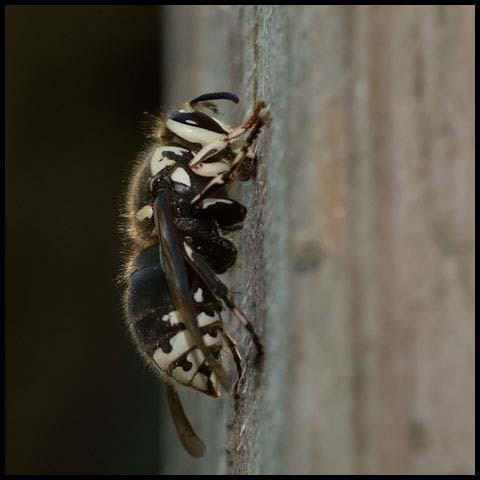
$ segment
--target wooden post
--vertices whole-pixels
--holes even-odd
[[[242,305],[261,332],[268,352],[261,373],[249,368],[238,405],[228,398],[216,401],[191,392],[181,392],[197,430],[207,443],[208,455],[202,460],[190,460],[180,449],[167,414],[161,421],[161,473],[303,473],[406,473],[437,474],[474,473],[474,6],[269,6],[162,6],[161,67],[164,103],[170,105],[208,91],[233,90],[241,96],[242,106],[232,113],[234,122],[241,121],[257,99],[268,100],[272,123],[261,139],[258,179],[239,188],[238,195],[250,210],[244,230],[234,237],[239,245],[239,263],[232,277]],[[246,358],[253,358],[253,347],[243,330],[232,328]]]

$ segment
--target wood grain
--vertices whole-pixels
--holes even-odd
[[[205,460],[190,462],[176,445],[167,417],[162,425],[163,458],[161,473],[406,473],[441,474],[474,472],[474,75],[474,6],[357,6],[263,6],[162,6],[163,98],[169,105],[207,91],[233,90],[242,97],[242,106],[231,114],[237,122],[247,114],[255,99],[267,99],[272,120],[260,143],[260,160],[257,181],[239,186],[238,195],[250,210],[244,230],[235,237],[241,246],[238,265],[232,276],[242,306],[263,334],[268,352],[262,372],[249,369],[238,405],[227,399],[216,401],[185,392],[184,398],[210,451]],[[247,359],[254,353],[247,334],[231,326]]]

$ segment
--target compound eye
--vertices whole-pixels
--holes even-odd
[[[198,111],[192,112],[176,111],[170,116],[169,120],[182,124],[207,130],[217,133],[222,134],[228,133],[214,120],[208,115],[204,113]]]

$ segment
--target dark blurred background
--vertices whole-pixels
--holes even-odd
[[[157,469],[159,383],[148,373],[131,345],[124,326],[120,305],[121,292],[117,285],[120,243],[117,226],[130,163],[142,148],[147,130],[144,111],[156,111],[159,103],[158,60],[159,14],[156,6],[6,6],[6,28],[6,472],[10,474],[41,473],[154,473]]]

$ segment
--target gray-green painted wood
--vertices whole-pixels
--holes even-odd
[[[161,423],[162,473],[473,473],[474,465],[474,7],[280,6],[162,6],[162,97],[168,106],[207,91],[232,90],[241,95],[242,105],[231,113],[237,123],[250,111],[255,98],[269,101],[272,122],[261,138],[258,178],[235,189],[250,211],[244,230],[233,237],[240,243],[238,266],[229,277],[244,308],[265,338],[267,354],[262,372],[249,371],[242,391],[243,399],[236,407],[229,397],[216,400],[182,390],[186,408],[209,451],[204,460],[190,460],[179,445],[167,414]],[[230,320],[231,328],[247,358],[254,356],[249,337]]]

